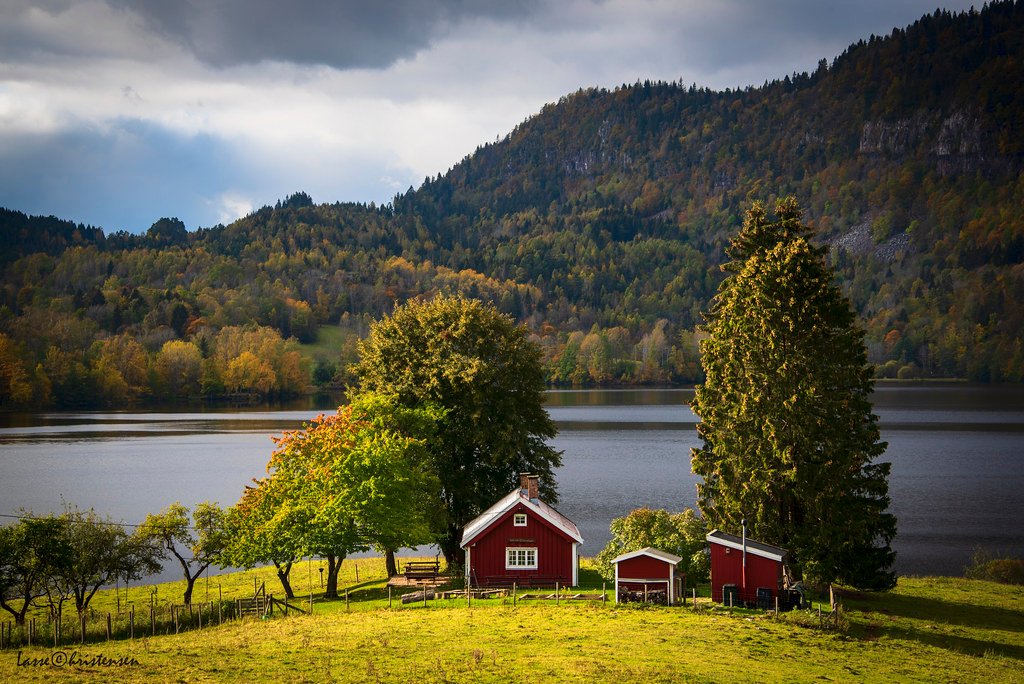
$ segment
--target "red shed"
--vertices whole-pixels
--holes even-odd
[[[677,597],[677,579],[675,568],[683,559],[673,554],[649,547],[623,554],[612,560],[615,566],[616,604],[620,601],[621,596],[625,601],[632,595],[643,593],[642,601],[657,595],[653,602],[660,602],[663,595],[666,605],[673,605]]]
[[[579,546],[583,540],[576,525],[538,497],[538,476],[523,474],[520,487],[513,490],[465,527],[461,543],[465,556],[467,582],[472,585],[535,585],[560,583],[567,586],[578,584]]]
[[[787,550],[747,538],[727,534],[714,529],[706,538],[710,545],[711,555],[711,571],[712,599],[727,604],[732,603],[738,605],[748,604],[767,609],[774,606],[775,599],[782,597],[783,583],[783,568]]]

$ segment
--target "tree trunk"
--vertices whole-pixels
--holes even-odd
[[[344,559],[344,555],[336,556],[333,554],[327,554],[326,557],[328,564],[325,598],[334,599],[338,599],[338,577],[341,566]]]
[[[461,528],[449,527],[446,536],[438,540],[438,544],[449,568],[464,566],[464,553],[460,546]]]
[[[32,603],[32,597],[27,600],[24,600],[20,609],[15,609],[7,604],[7,603],[0,598],[0,607],[7,611],[13,615],[17,626],[24,626],[26,619],[26,614],[28,609]]]
[[[396,576],[398,572],[394,550],[388,549],[385,553],[386,571],[389,578]]]
[[[278,577],[285,592],[286,598],[290,599],[294,599],[295,597],[291,587],[289,577],[293,562],[290,560],[285,563],[274,562]]]
[[[183,599],[185,605],[190,605],[193,592],[194,585],[196,577],[188,576],[186,578],[186,586]]]

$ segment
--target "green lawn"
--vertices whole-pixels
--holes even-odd
[[[422,682],[597,681],[602,682],[679,681],[940,681],[1024,682],[1024,588],[956,578],[902,578],[894,591],[883,594],[846,594],[845,630],[818,630],[816,613],[774,615],[748,611],[730,611],[704,603],[702,608],[633,608],[599,603],[518,602],[514,608],[509,599],[437,601],[388,608],[381,560],[367,559],[343,565],[343,584],[350,586],[349,601],[315,602],[314,614],[227,622],[221,626],[163,636],[63,647],[85,661],[97,657],[134,659],[139,664],[121,667],[90,663],[61,668],[46,666],[19,667],[17,651],[0,652],[0,681],[45,681],[56,677],[87,681],[395,681]],[[263,569],[209,580],[228,596],[252,591],[252,579],[273,574]],[[294,569],[296,592],[319,590],[318,566],[299,565]],[[20,660],[49,658],[53,647],[22,649]],[[128,590],[128,600],[149,602],[150,587]],[[108,591],[96,606],[103,610],[115,599]],[[197,585],[196,600],[205,600],[205,586]],[[160,585],[158,595],[171,595],[170,585]],[[355,563],[361,575],[355,587]],[[597,579],[585,571],[591,585]]]

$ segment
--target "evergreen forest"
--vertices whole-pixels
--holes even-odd
[[[176,218],[161,218],[146,230],[113,232],[53,217],[28,216],[13,208],[0,210],[0,407],[125,405],[162,399],[180,401],[208,397],[282,397],[347,384],[357,344],[373,322],[407,299],[447,292],[483,300],[524,323],[543,350],[548,383],[556,385],[699,382],[702,315],[723,278],[721,256],[752,202],[794,196],[865,329],[868,357],[879,377],[939,377],[991,382],[1024,380],[1024,119],[1024,3],[1006,0],[960,14],[939,9],[905,28],[861,40],[810,73],[793,73],[755,87],[714,91],[689,83],[640,81],[611,89],[585,88],[551,103],[495,143],[482,145],[452,168],[397,196],[388,204],[317,204],[303,191],[227,225],[190,230]],[[310,352],[329,335],[333,352],[325,356]]]

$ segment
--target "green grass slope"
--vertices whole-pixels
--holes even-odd
[[[782,615],[716,608],[637,608],[598,603],[519,602],[514,607],[509,599],[474,600],[470,608],[463,599],[387,607],[386,590],[373,561],[359,561],[361,576],[358,588],[350,592],[350,602],[315,603],[315,614],[228,622],[221,626],[172,635],[62,647],[64,654],[76,653],[80,664],[62,667],[23,664],[52,657],[53,647],[0,651],[0,681],[216,681],[463,682],[553,681],[644,682],[824,681],[931,682],[958,681],[1015,682],[1024,680],[1024,588],[956,578],[902,578],[893,593],[843,596],[846,608],[840,630],[818,630],[817,612]],[[240,573],[231,580],[212,578],[225,593],[251,591],[253,573]],[[317,568],[300,567],[296,569],[297,585],[309,578],[318,586]],[[93,662],[96,657],[133,659],[137,664],[116,667]],[[350,584],[355,578],[350,565],[342,578]],[[159,591],[170,596],[169,585]]]

